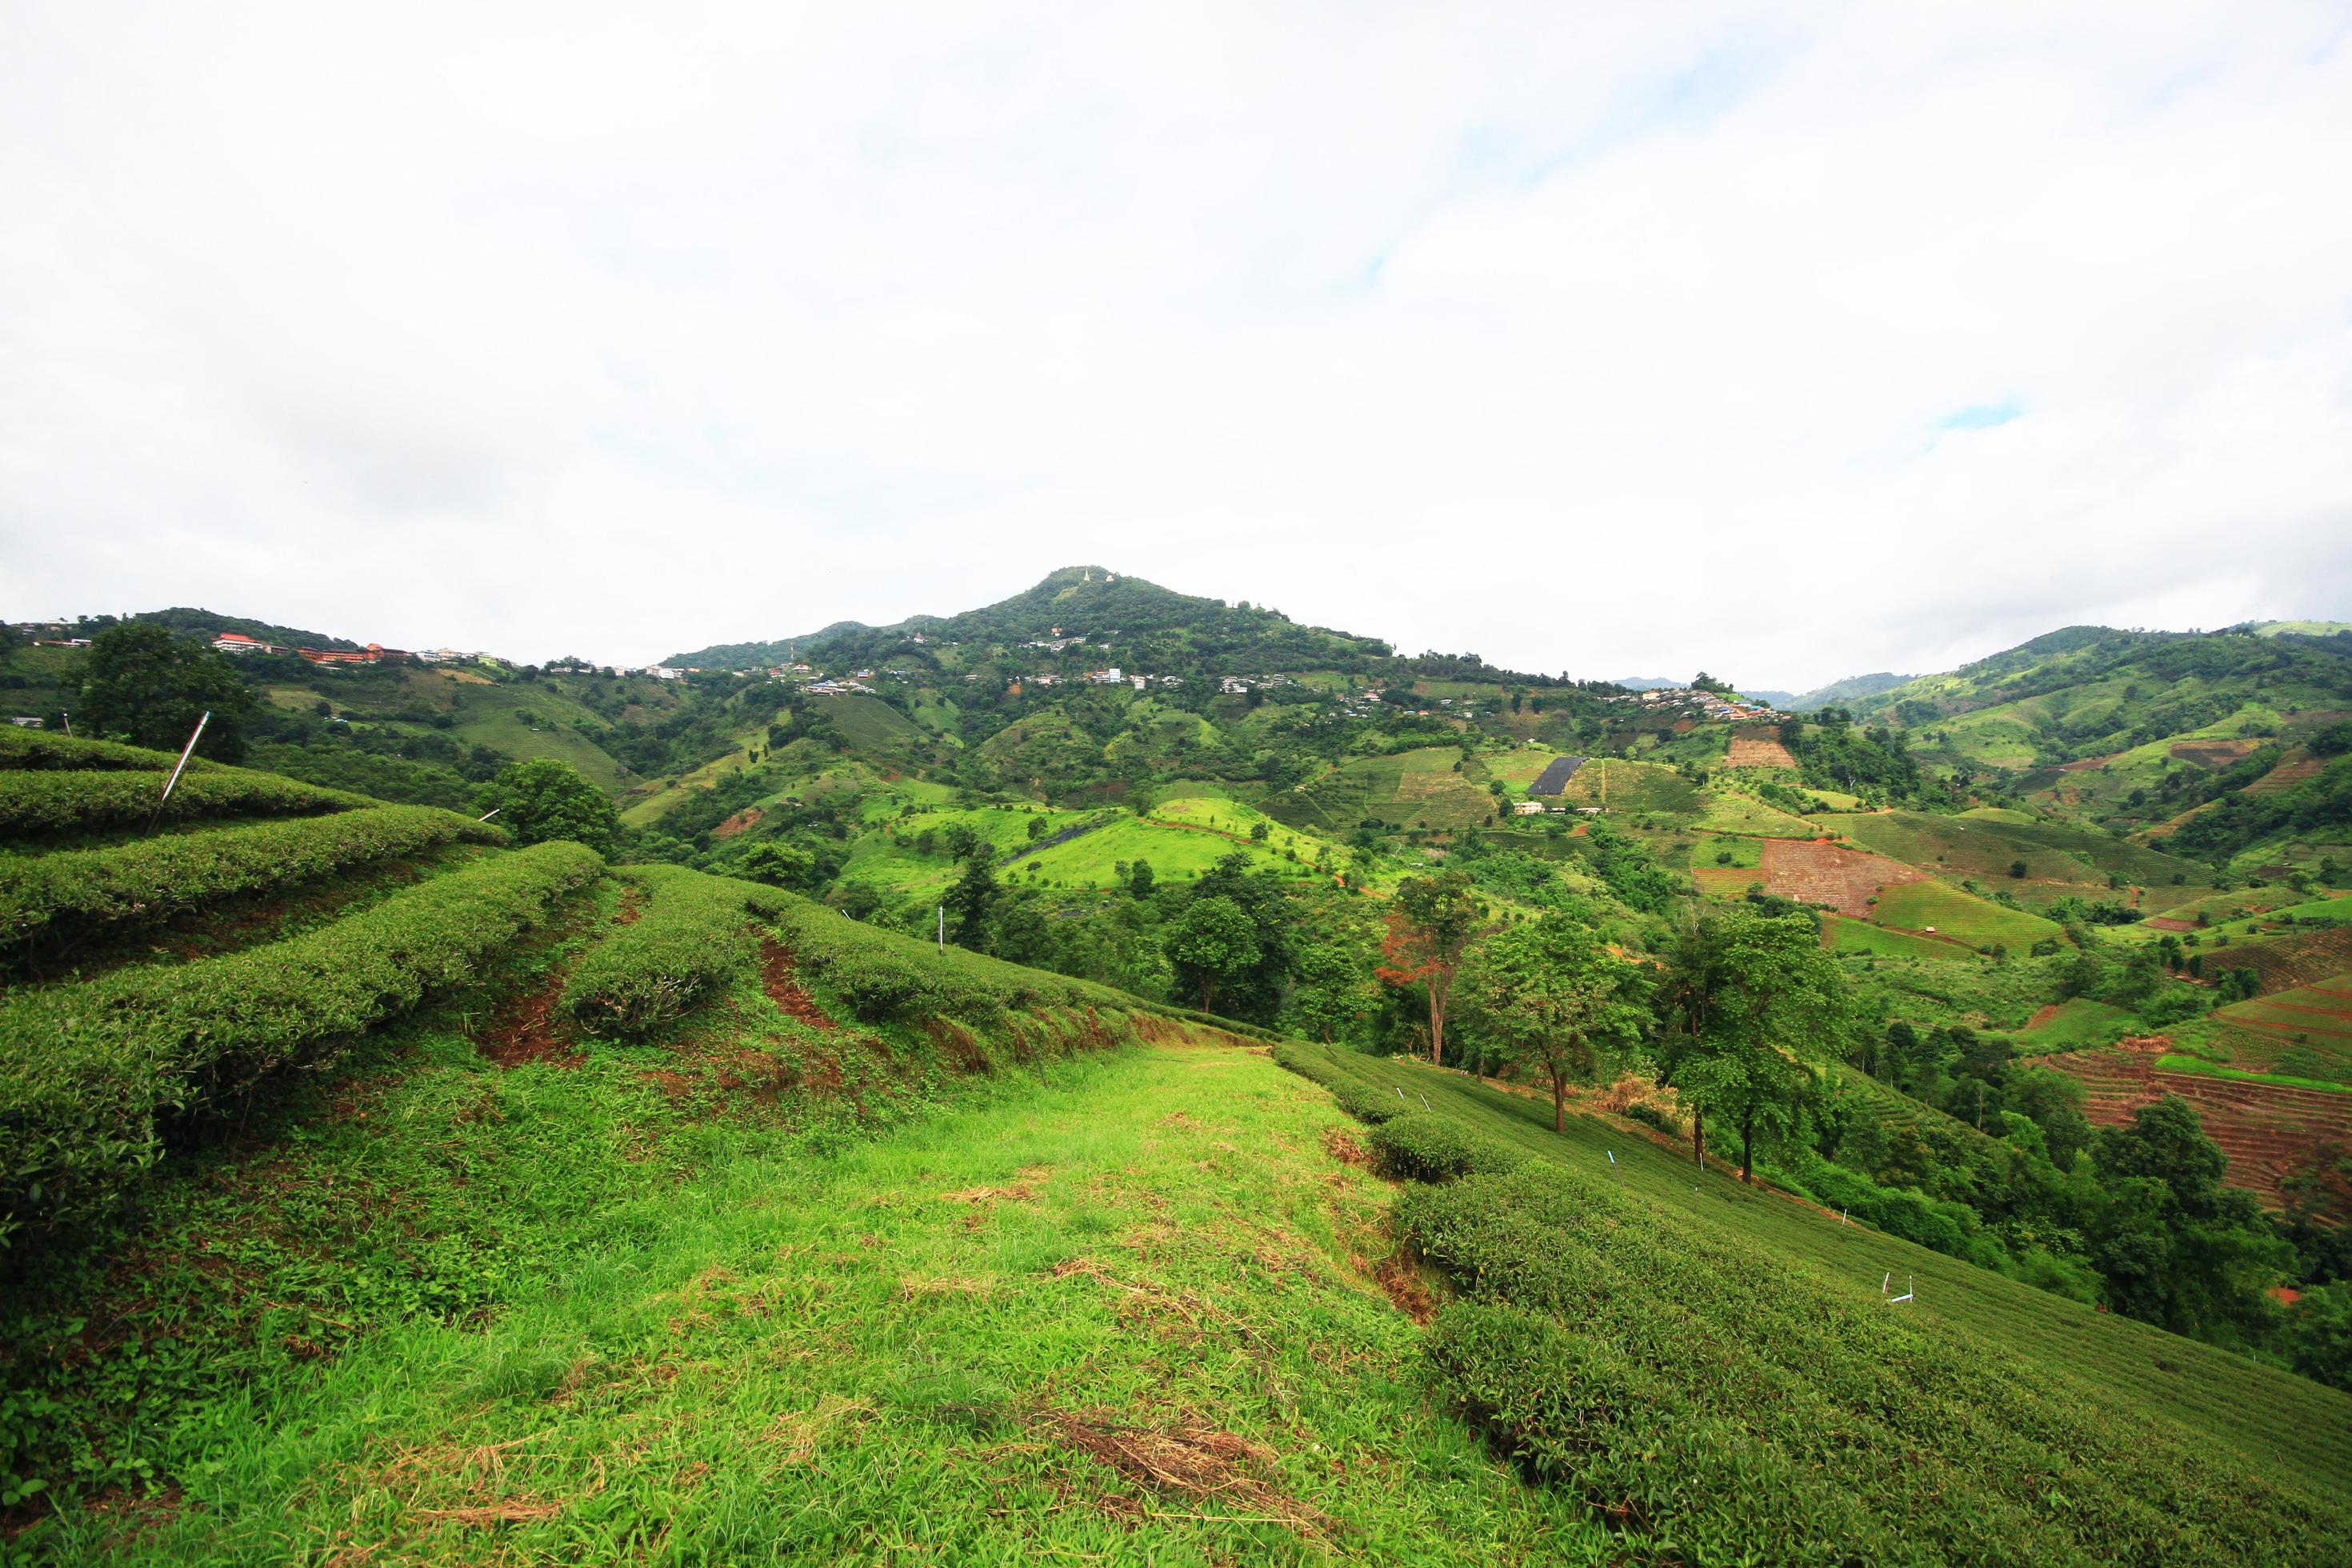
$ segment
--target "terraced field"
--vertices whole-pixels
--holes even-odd
[[[2157,1489],[2140,1501],[2078,1510],[2072,1486],[2007,1489],[2006,1549],[2035,1531],[2043,1543],[2018,1561],[2097,1563],[2166,1555],[2159,1536],[2197,1562],[2322,1562],[2343,1535],[2352,1461],[2352,1398],[2213,1348],[2053,1296],[1715,1173],[1700,1176],[1684,1155],[1624,1125],[1575,1116],[1564,1136],[1549,1131],[1549,1107],[1423,1064],[1291,1046],[1283,1054],[1368,1118],[1423,1106],[1486,1142],[1463,1182],[1400,1201],[1402,1227],[1466,1298],[1439,1316],[1432,1373],[1501,1446],[1570,1482],[1631,1424],[1643,1438],[1621,1461],[1619,1486],[1636,1485],[1642,1454],[1701,1462],[1639,1413],[1657,1409],[1740,1425],[1757,1465],[1858,1419],[1905,1420],[1905,1407],[1939,1411],[1904,1439],[1854,1436],[1849,1455],[1898,1446],[1909,1463],[1943,1468],[1938,1507],[2011,1461],[2005,1450],[2026,1430],[2045,1440],[2077,1421],[2115,1456],[2112,1479]],[[1826,1458],[1775,1477],[1773,1500],[1747,1500],[1737,1482],[1658,1490],[1643,1512],[1618,1520],[1632,1561],[1640,1533],[1671,1528],[1684,1540],[1748,1509],[1797,1509],[1850,1544],[1883,1510],[1897,1535],[1873,1562],[1952,1560],[1906,1529],[1925,1516],[1901,1500],[1916,1477],[1890,1475],[1837,1498],[1864,1469]],[[1963,1407],[1907,1390],[1914,1375],[1949,1388],[1929,1363],[1947,1355],[2050,1402],[1965,1437]],[[1805,1527],[1781,1524],[1759,1561],[1832,1563]],[[2260,1498],[2238,1524],[2189,1522],[2214,1501]],[[1754,1377],[1777,1390],[1759,1405],[1701,1393]],[[2144,1550],[2103,1538],[2126,1515],[2151,1532]],[[2252,1535],[2287,1518],[2290,1539],[2257,1545]],[[1986,1541],[1986,1518],[1971,1515],[1972,1539]],[[2170,1492],[2193,1468],[2210,1479]]]
[[[1822,816],[1816,821],[1856,844],[1955,882],[1966,879],[1998,882],[2023,902],[2039,906],[2068,895],[2099,900],[2116,896],[2107,886],[2110,876],[2144,888],[2143,907],[2162,909],[2195,899],[2212,886],[2208,868],[2091,829],[2025,818],[2008,820],[1974,813],[1958,816],[1898,811]],[[2011,877],[2012,868],[2022,861],[2024,877]]]
[[[2136,1110],[2173,1093],[2195,1104],[2206,1131],[2230,1157],[2226,1181],[2254,1192],[2266,1205],[2282,1203],[2279,1181],[2305,1163],[2323,1145],[2352,1140],[2352,1094],[2221,1076],[2194,1058],[2168,1054],[2168,1041],[2159,1038],[2040,1057],[2036,1063],[2057,1068],[2082,1082],[2086,1091],[2084,1113],[2095,1125],[2123,1125]]]
[[[1393,755],[1352,759],[1300,788],[1275,795],[1265,805],[1269,816],[1292,826],[1324,833],[1343,834],[1362,821],[1374,820],[1398,827],[1460,828],[1481,823],[1494,809],[1494,798],[1486,789],[1484,771],[1454,770],[1463,753],[1454,747],[1426,747]]]

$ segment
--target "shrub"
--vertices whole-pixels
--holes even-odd
[[[174,752],[8,726],[0,727],[0,770],[72,769],[169,770],[178,759]],[[201,756],[190,759],[187,772],[214,771],[223,766]]]
[[[2341,1513],[2217,1461],[2144,1422],[2127,1422],[1952,1321],[1891,1310],[1872,1289],[1780,1262],[1747,1240],[1667,1224],[1654,1208],[1565,1168],[1534,1161],[1516,1172],[1406,1190],[1396,1205],[1399,1235],[1486,1311],[1458,1310],[1432,1335],[1432,1359],[1449,1396],[1531,1472],[1581,1491],[1613,1527],[1639,1539],[1642,1561],[1812,1563],[2308,1561],[2346,1527]]]
[[[1432,1324],[1427,1352],[1456,1412],[1532,1482],[1571,1489],[1628,1536],[1653,1535],[1659,1558],[1679,1562],[1748,1561],[1755,1543],[1769,1542],[1775,1564],[1942,1563],[1942,1557],[1905,1546],[1845,1489],[1799,1468],[1787,1456],[1755,1443],[1734,1422],[1707,1415],[1673,1384],[1608,1345],[1570,1334],[1546,1316],[1506,1304],[1458,1301],[1443,1309]]]
[[[1137,998],[1092,983],[1025,968],[951,945],[940,954],[930,944],[849,919],[835,910],[789,895],[778,895],[784,906],[777,918],[804,976],[816,977],[862,1020],[871,1023],[917,1021],[943,1016],[976,1026],[1000,1026],[1009,1012],[1034,1012],[1051,1008],[1148,1010]]]
[[[120,770],[71,771],[45,769],[0,771],[0,839],[100,830],[142,825],[156,817],[162,778],[153,773]],[[162,822],[186,822],[236,815],[282,816],[312,815],[378,805],[365,797],[325,790],[262,773],[224,768],[208,773],[184,775],[159,816]]]
[[[1444,1114],[1422,1111],[1394,1116],[1374,1128],[1370,1140],[1385,1174],[1422,1182],[1443,1182],[1471,1174],[1499,1173],[1517,1168],[1528,1156]]]
[[[432,991],[473,978],[483,960],[541,918],[551,901],[602,874],[602,859],[577,844],[552,844],[493,858],[397,893],[373,909],[284,942],[184,965],[128,969],[80,984],[20,992],[0,1002],[0,1233],[27,1224],[49,1227],[96,1216],[122,1196],[159,1157],[164,1121],[247,1090],[280,1068],[328,1056],[334,1045],[409,1008]]]
[[[1666,1107],[1652,1101],[1634,1101],[1626,1108],[1626,1117],[1649,1126],[1671,1137],[1679,1137],[1684,1130],[1680,1119]]]
[[[164,916],[215,899],[318,878],[353,866],[455,841],[499,844],[507,836],[494,826],[433,807],[383,806],[319,818],[225,827],[104,847],[7,858],[0,867],[0,951],[15,950],[45,934]]]
[[[563,992],[562,1004],[585,1027],[623,1035],[640,1035],[676,1019],[705,995],[751,969],[757,953],[747,921],[752,913],[773,914],[782,908],[782,895],[766,886],[668,866],[646,866],[622,873],[643,892],[642,913],[634,923],[616,929],[589,950],[574,969]]]

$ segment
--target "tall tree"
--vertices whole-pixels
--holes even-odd
[[[1167,952],[1181,981],[1197,993],[1202,1012],[1213,1011],[1219,985],[1248,973],[1263,956],[1255,921],[1233,899],[1214,895],[1191,900],[1168,938]]]
[[[561,839],[578,841],[601,853],[611,852],[618,826],[617,812],[611,800],[574,766],[557,758],[540,758],[509,764],[480,788],[475,803],[485,811],[497,810],[497,823],[511,833],[520,846]]]
[[[78,709],[87,731],[120,735],[139,745],[177,752],[205,711],[211,712],[198,753],[230,763],[245,755],[243,727],[254,704],[241,675],[226,656],[150,622],[129,622],[100,630],[80,663]]]
[[[961,945],[976,950],[986,948],[989,919],[999,895],[999,886],[993,873],[991,847],[984,841],[977,843],[961,857],[960,872],[942,899],[951,921],[953,939]]]
[[[1484,931],[1487,911],[1465,873],[1450,869],[1427,878],[1409,878],[1401,882],[1392,900],[1381,953],[1387,961],[1378,971],[1380,977],[1394,985],[1425,984],[1428,999],[1432,1063],[1443,1064],[1445,1022],[1454,984],[1467,947]]]
[[[1655,994],[1660,1025],[1654,1057],[1659,1085],[1675,1087],[1692,1110],[1694,1159],[1704,1160],[1706,1119],[1711,1115],[1731,1119],[1741,1138],[1742,1181],[1752,1181],[1753,1154],[1759,1135],[1785,1130],[1821,1066],[1842,1053],[1855,1016],[1843,973],[1820,947],[1818,931],[1811,920],[1733,909],[1698,913],[1679,929],[1668,951],[1665,977]]]
[[[1475,1021],[1507,1060],[1542,1068],[1550,1080],[1557,1131],[1564,1131],[1565,1089],[1569,1080],[1591,1079],[1601,1049],[1636,1043],[1648,1017],[1649,978],[1641,967],[1612,953],[1596,929],[1566,914],[1552,913],[1493,936],[1473,951],[1461,973],[1461,995]]]

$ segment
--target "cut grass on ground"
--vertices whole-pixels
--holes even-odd
[[[666,1561],[1318,1563],[1331,1560],[1477,1563],[1598,1560],[1602,1538],[1567,1497],[1526,1489],[1422,1394],[1416,1331],[1367,1276],[1390,1246],[1379,1232],[1387,1190],[1326,1151],[1353,1135],[1319,1093],[1252,1052],[1175,1047],[1055,1064],[1049,1087],[1008,1081],[994,1100],[829,1156],[714,1125],[689,1138],[706,1163],[688,1186],[659,1183],[596,1220],[612,1242],[483,1327],[411,1319],[246,1396],[207,1438],[174,1509],[77,1513],[60,1546],[67,1560],[237,1563],[288,1559],[435,1563]],[[603,1104],[600,1123],[629,1140],[630,1103],[652,1094],[628,1068],[527,1068],[485,1086],[520,1117]]]

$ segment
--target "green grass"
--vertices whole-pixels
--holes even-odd
[[[2021,1053],[2052,1052],[2112,1043],[2137,1027],[2137,1018],[2128,1011],[2080,995],[2063,1002],[2050,1017],[2018,1033],[2015,1043]]]
[[[1697,819],[1699,826],[1718,831],[1767,837],[1813,838],[1822,831],[1812,822],[1780,810],[1757,798],[1734,790],[1711,785],[1700,794],[1701,808]]]
[[[1683,1152],[1664,1149],[1638,1133],[1588,1117],[1571,1115],[1565,1136],[1550,1132],[1550,1106],[1404,1058],[1374,1058],[1339,1051],[1333,1059],[1381,1097],[1397,1089],[1477,1128],[1615,1188],[1649,1207],[1654,1226],[1671,1234],[1752,1245],[1825,1294],[1876,1296],[1882,1272],[1915,1285],[1916,1300],[1906,1307],[1923,1329],[1943,1326],[2012,1365],[2070,1407],[2094,1414],[2115,1432],[2138,1430],[2194,1449],[2340,1510],[2352,1503],[2352,1397],[2223,1351],[2064,1299],[1763,1191],[1744,1188],[1717,1164],[1701,1177]],[[1660,1301],[1659,1322],[1676,1321],[1675,1306]]]
[[[1940,961],[1975,962],[1977,955],[1968,947],[1901,931],[1884,929],[1858,920],[1826,912],[1822,914],[1823,945],[1836,952]]]
[[[463,685],[451,734],[465,742],[487,745],[522,761],[548,756],[572,763],[604,790],[616,794],[627,780],[627,771],[580,728],[600,734],[610,728],[604,721],[548,683]]]
[[[1999,943],[2021,953],[2037,941],[2063,937],[2063,927],[2041,916],[2005,908],[1934,880],[1888,886],[1879,896],[1874,911],[1876,923],[1922,932],[1933,927],[1934,933],[1976,947]]]
[[[670,1103],[639,1076],[642,1057],[598,1050],[578,1069],[488,1070],[459,1041],[433,1037],[410,1075],[364,1103],[372,1124],[414,1131],[391,1140],[351,1122],[298,1148],[267,1181],[341,1176],[346,1194],[387,1195],[423,1173],[418,1151],[474,1181],[431,1195],[432,1217],[456,1231],[530,1212],[533,1233],[487,1278],[468,1254],[410,1241],[420,1264],[467,1269],[451,1310],[405,1315],[350,1338],[301,1307],[354,1259],[296,1268],[283,1233],[340,1228],[329,1205],[305,1202],[224,1244],[283,1307],[238,1306],[268,1331],[335,1345],[324,1361],[268,1347],[276,1374],[224,1388],[163,1439],[159,1456],[182,1489],[173,1510],[72,1510],[40,1541],[63,1562],[225,1563],[334,1557],[425,1563],[668,1561],[1312,1563],[1330,1560],[1474,1563],[1596,1560],[1601,1538],[1569,1499],[1525,1490],[1421,1394],[1417,1332],[1362,1273],[1390,1245],[1378,1232],[1387,1189],[1326,1155],[1320,1139],[1341,1121],[1311,1088],[1249,1053],[1193,1046],[1127,1051],[964,1090],[970,1104],[871,1142],[828,1145],[756,1118]],[[1199,1489],[1148,1484],[1130,1453],[1189,1439],[1211,1465]],[[253,1173],[226,1169],[194,1209],[250,1200]],[[368,1279],[379,1282],[397,1256],[362,1246]],[[179,1271],[184,1301],[226,1295]]]
[[[1226,856],[1240,852],[1249,857],[1254,867],[1304,878],[1317,874],[1304,858],[1295,865],[1265,843],[1238,842],[1218,831],[1196,830],[1157,820],[1129,817],[1025,858],[1005,871],[1006,879],[1076,888],[1105,888],[1119,880],[1117,865],[1148,859],[1158,879],[1181,881],[1197,878]]]
[[[864,882],[896,894],[942,888],[957,875],[957,865],[942,847],[923,855],[914,842],[926,830],[937,834],[959,826],[987,842],[999,859],[1014,854],[1034,842],[1029,834],[1031,823],[1044,822],[1044,837],[1096,818],[1100,813],[1054,810],[1039,805],[926,810],[907,817],[891,811],[856,841],[842,874],[844,879]],[[1031,856],[1003,872],[1008,875],[1027,866]]]
[[[2160,1069],[2246,1082],[2352,1095],[2352,1084],[2338,1081],[2249,1070],[2213,1062],[2200,1057],[2178,1053],[2167,1053],[2158,1058],[2156,1065]]]

